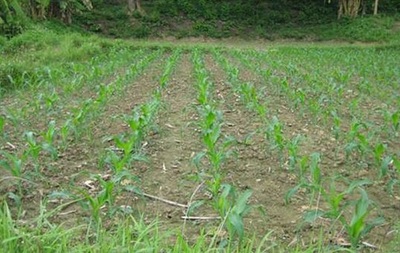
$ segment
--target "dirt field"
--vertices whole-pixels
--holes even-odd
[[[124,117],[131,114],[134,109],[148,101],[160,86],[159,81],[168,60],[173,52],[168,50],[160,53],[134,78],[126,80],[122,90],[117,90],[107,98],[106,103],[91,106],[79,138],[68,137],[69,141],[65,149],[61,148],[61,127],[89,99],[96,100],[98,93],[97,87],[100,83],[86,84],[70,93],[61,87],[56,87],[54,91],[47,87],[35,89],[30,92],[7,95],[1,103],[1,112],[6,121],[0,150],[23,157],[29,146],[23,134],[31,130],[38,141],[42,143],[50,121],[56,121],[56,146],[59,151],[57,159],[52,159],[46,151],[41,149],[37,168],[30,156],[23,163],[22,199],[15,201],[18,190],[10,172],[1,169],[3,201],[7,199],[14,210],[18,210],[17,201],[21,202],[18,219],[23,222],[38,216],[40,205],[47,205],[47,211],[71,200],[77,201],[58,210],[51,220],[56,223],[63,222],[67,227],[83,223],[90,213],[81,199],[84,193],[95,196],[104,188],[93,175],[98,175],[106,181],[114,174],[106,157],[107,149],[116,147],[112,137],[130,131]],[[222,166],[223,181],[232,185],[239,191],[254,190],[249,203],[255,207],[245,218],[245,230],[259,239],[272,230],[270,242],[285,245],[307,245],[322,236],[326,245],[347,246],[349,240],[341,223],[327,218],[320,218],[310,223],[304,222],[304,216],[311,210],[327,210],[329,206],[318,191],[314,196],[309,188],[300,188],[289,203],[285,203],[285,195],[300,182],[299,174],[289,168],[289,154],[286,148],[282,153],[272,148],[265,135],[266,127],[263,120],[243,102],[241,94],[234,90],[228,74],[209,51],[201,55],[212,86],[210,97],[223,116],[222,134],[236,138],[235,146],[230,147],[231,154]],[[137,216],[143,215],[147,221],[158,219],[161,223],[161,230],[171,232],[173,241],[175,231],[183,230],[186,237],[194,239],[203,229],[212,235],[218,231],[220,219],[194,220],[183,221],[182,217],[187,215],[187,209],[178,205],[204,200],[203,204],[189,215],[200,217],[218,217],[216,210],[212,208],[209,193],[197,176],[198,171],[192,159],[205,148],[200,138],[199,119],[196,84],[191,51],[183,51],[165,87],[161,92],[161,106],[150,129],[141,144],[140,153],[147,157],[147,161],[134,161],[128,169],[136,178],[125,179],[120,185],[130,185],[139,188],[148,197],[114,188],[115,199],[113,206],[124,210],[128,207]],[[305,107],[295,108],[290,102],[291,98],[280,92],[259,73],[244,63],[230,51],[222,51],[222,55],[232,65],[240,70],[238,76],[239,83],[251,83],[256,88],[261,102],[267,106],[267,118],[277,117],[283,127],[282,132],[285,140],[293,140],[297,135],[301,136],[298,157],[309,156],[313,153],[319,153],[321,158],[319,165],[324,187],[329,187],[330,179],[338,177],[336,185],[338,191],[344,191],[351,182],[367,178],[373,183],[363,186],[372,202],[368,218],[384,217],[385,221],[370,231],[362,240],[378,247],[386,244],[392,239],[394,226],[400,219],[398,189],[396,185],[394,195],[389,194],[386,187],[390,176],[378,178],[378,173],[371,154],[362,157],[358,152],[353,152],[348,159],[342,147],[346,144],[342,138],[334,139],[331,120],[325,120],[322,114],[316,117]],[[375,109],[385,103],[379,98],[363,94],[350,85],[345,88],[342,103],[335,108],[341,115],[341,134],[349,132],[353,119],[348,106],[352,99],[359,96],[363,97],[357,108],[364,121],[377,123],[367,128],[366,132],[383,123],[383,116]],[[125,75],[129,65],[150,54],[150,49],[130,63],[105,74],[101,82],[111,86],[121,76]],[[44,102],[35,102],[38,92],[48,93],[55,92],[59,98],[50,109],[45,109]],[[395,154],[399,151],[400,141],[383,133],[377,133],[390,152]],[[111,227],[119,218],[105,216],[111,209],[109,204],[100,209],[105,222]],[[266,62],[259,62],[262,71],[272,68],[276,76],[286,75],[285,70],[275,69]],[[344,217],[349,220],[355,207],[349,204],[349,208],[344,208]],[[345,196],[345,200],[358,200],[360,194],[356,191]],[[154,199],[150,195],[175,202],[170,204]],[[20,112],[13,123],[11,116],[13,111]],[[312,175],[305,171],[305,179],[311,181]],[[209,165],[208,161],[202,160],[202,170]],[[221,240],[227,233],[221,233]]]

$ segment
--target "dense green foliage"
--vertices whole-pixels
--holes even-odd
[[[125,38],[134,37],[138,38],[172,36],[176,37],[201,36],[218,38],[229,37],[242,37],[251,38],[258,37],[270,39],[283,38],[306,39],[344,39],[370,41],[379,41],[390,35],[390,29],[396,17],[400,11],[400,2],[395,0],[380,1],[379,11],[382,21],[369,20],[359,21],[352,25],[353,21],[345,17],[337,21],[338,1],[306,0],[301,1],[289,0],[272,0],[268,1],[254,0],[247,1],[241,0],[170,0],[142,1],[143,12],[128,12],[127,1],[111,0],[72,0],[54,1],[0,0],[0,34],[11,37],[21,32],[35,20],[57,19],[69,24],[74,24],[92,32],[102,33],[110,36]],[[359,20],[365,19],[365,16],[371,16],[373,12],[373,0],[364,0],[363,9],[359,9]]]

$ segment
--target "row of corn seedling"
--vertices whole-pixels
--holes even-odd
[[[195,48],[192,53],[192,58],[196,80],[197,98],[201,137],[204,146],[204,150],[198,153],[194,158],[195,164],[199,170],[198,174],[201,180],[206,183],[207,189],[212,196],[212,206],[224,220],[224,225],[229,233],[232,240],[236,235],[241,243],[244,235],[244,223],[243,219],[250,209],[250,205],[247,203],[252,193],[251,189],[243,192],[238,192],[234,186],[223,182],[224,178],[223,164],[232,152],[232,145],[236,142],[234,138],[229,136],[225,136],[222,132],[223,120],[223,114],[217,107],[212,98],[213,88],[213,84],[209,79],[209,75],[205,67],[203,59],[203,52]]]
[[[153,130],[155,123],[155,118],[161,106],[162,91],[166,86],[170,77],[181,54],[181,50],[176,50],[168,59],[158,88],[154,91],[152,96],[149,101],[134,108],[130,114],[123,116],[125,124],[129,126],[129,130],[123,134],[115,135],[112,139],[115,145],[113,148],[108,148],[106,153],[101,159],[100,164],[109,167],[112,172],[111,178],[106,180],[96,175],[92,176],[101,184],[101,190],[94,196],[84,191],[74,198],[83,197],[84,207],[89,211],[92,219],[97,226],[94,228],[99,228],[102,222],[102,218],[101,211],[104,206],[107,206],[107,213],[111,215],[118,211],[127,214],[132,212],[133,208],[125,205],[116,207],[115,203],[116,197],[123,191],[127,191],[140,193],[140,189],[134,184],[138,178],[133,174],[131,169],[134,161],[148,161],[145,155],[142,151],[143,144],[149,131]]]
[[[299,135],[289,141],[285,140],[282,134],[283,125],[279,121],[277,117],[273,117],[267,128],[267,138],[273,140],[275,146],[282,152],[286,146],[289,154],[289,164],[292,171],[296,171],[299,182],[295,187],[289,190],[285,198],[288,203],[291,198],[300,188],[304,189],[311,194],[309,206],[318,205],[321,197],[328,204],[327,211],[320,208],[307,211],[304,217],[306,222],[313,222],[322,217],[330,219],[333,227],[337,220],[345,228],[352,247],[355,248],[359,246],[362,238],[374,227],[383,223],[383,217],[368,219],[368,215],[373,208],[372,203],[362,185],[370,183],[366,181],[356,181],[349,184],[348,189],[340,193],[335,189],[338,182],[337,178],[331,179],[328,187],[324,187],[324,179],[320,167],[321,158],[319,153],[314,153],[309,156],[298,157],[297,153],[299,147],[298,145],[301,139]],[[347,196],[354,195],[355,189],[363,196],[356,202],[344,200]],[[295,93],[290,91],[290,87],[284,84],[281,92],[285,93],[289,91],[295,97]],[[362,139],[364,144],[367,139],[357,132],[356,136],[359,136],[358,140]],[[287,72],[291,73],[296,73],[295,66]],[[383,161],[379,156],[376,160]],[[273,72],[266,71],[267,75]],[[246,59],[242,56],[241,60]],[[248,67],[250,65],[248,60]],[[227,63],[222,64],[227,65]]]
[[[36,134],[32,131],[27,131],[23,134],[24,140],[27,145],[21,154],[15,154],[11,152],[2,151],[1,161],[3,165],[2,167],[9,171],[13,177],[17,179],[18,184],[23,183],[27,173],[31,173],[28,164],[33,166],[36,175],[40,175],[41,168],[46,160],[42,155],[48,153],[53,161],[58,159],[59,148],[66,149],[71,141],[70,135],[73,133],[75,137],[80,137],[88,122],[100,116],[100,111],[114,95],[121,94],[129,82],[148,66],[152,60],[158,57],[163,52],[159,51],[155,51],[154,53],[142,59],[134,65],[129,68],[124,76],[118,78],[111,83],[104,85],[104,89],[97,92],[97,97],[93,99],[91,98],[84,101],[70,116],[61,127],[57,127],[54,120],[50,121],[47,128],[43,132]],[[62,142],[57,144],[57,140]],[[22,191],[18,195],[22,196]],[[4,126],[4,119],[2,121]]]

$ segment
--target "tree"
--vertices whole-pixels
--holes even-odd
[[[0,34],[4,34],[8,37],[11,37],[22,32],[23,25],[26,23],[27,17],[24,12],[20,1],[16,0],[0,0]]]
[[[340,18],[343,16],[354,17],[358,16],[358,12],[359,12],[362,0],[339,0],[339,7],[338,14],[338,18]]]
[[[378,11],[378,8],[379,0],[375,0],[374,7],[374,13],[372,14],[377,15]]]
[[[129,14],[131,14],[136,11],[140,12],[139,13],[143,15],[144,14],[144,10],[141,7],[141,0],[128,0],[128,10]]]

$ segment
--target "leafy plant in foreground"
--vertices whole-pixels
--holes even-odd
[[[20,203],[20,199],[22,196],[22,185],[21,180],[23,177],[23,160],[21,159],[16,155],[9,153],[5,151],[0,151],[0,168],[2,168],[9,172],[11,175],[17,179],[17,186],[18,196],[12,193],[14,200],[18,203]]]
[[[221,192],[215,200],[214,205],[215,209],[219,212],[220,216],[226,218],[225,225],[229,233],[231,240],[237,235],[239,239],[239,242],[241,242],[244,236],[244,216],[251,210],[251,206],[247,203],[252,194],[252,191],[248,189],[241,193],[237,192],[234,187],[229,184],[223,184],[221,187]]]
[[[367,220],[369,214],[371,210],[371,201],[362,186],[363,186],[371,183],[367,180],[359,180],[351,182],[347,189],[341,192],[337,191],[336,182],[337,184],[336,178],[332,178],[327,191],[321,184],[321,178],[318,174],[310,177],[317,178],[320,182],[319,184],[301,183],[289,191],[286,195],[286,203],[301,188],[311,189],[312,191],[316,190],[327,204],[327,210],[315,209],[307,211],[304,217],[305,221],[311,223],[315,221],[319,218],[327,218],[331,220],[333,225],[337,221],[339,221],[346,231],[351,244],[354,249],[358,247],[363,236],[364,236],[370,232],[372,228],[383,223],[383,217],[378,217],[371,220]],[[352,195],[357,188],[361,196],[357,200],[353,201],[348,198]],[[354,209],[351,213],[350,220],[345,217],[345,214],[349,207],[353,207]]]

